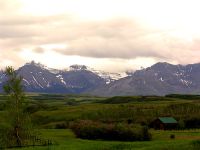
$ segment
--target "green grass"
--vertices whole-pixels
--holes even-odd
[[[71,131],[67,129],[52,129],[46,130],[48,129],[44,129],[40,131],[42,136],[43,137],[47,137],[57,143],[57,145],[40,147],[32,147],[16,149],[14,150],[31,150],[35,149],[40,150],[90,150],[177,150],[181,148],[183,150],[191,150],[195,149],[193,145],[192,144],[192,140],[195,140],[200,139],[200,130],[196,130],[176,131],[156,131],[152,130],[153,137],[153,141],[143,142],[128,142],[106,141],[102,141],[85,140],[77,139]],[[170,139],[170,138],[171,133],[176,135],[176,139]]]
[[[172,116],[179,120],[186,120],[190,118],[200,118],[200,101],[192,98],[182,99],[179,97],[152,97],[154,96],[146,97],[130,97],[125,97],[126,101],[123,101],[123,97],[112,98],[107,99],[103,97],[95,97],[84,95],[59,95],[33,94],[29,94],[28,97],[31,101],[31,105],[42,106],[36,111],[32,113],[33,121],[37,124],[39,128],[54,128],[58,124],[78,120],[88,120],[101,121],[106,123],[125,122],[130,119],[136,124],[148,123],[157,117],[164,116]],[[91,140],[84,140],[75,138],[74,134],[68,129],[40,129],[41,134],[46,139],[54,140],[59,145],[55,145],[48,147],[31,147],[19,149],[20,150],[67,150],[181,150],[195,150],[194,144],[191,143],[196,140],[200,140],[200,130],[189,130],[167,131],[159,131],[151,130],[153,137],[152,141],[146,142],[126,142]],[[0,94],[0,105],[7,100],[6,96]],[[0,113],[0,121],[3,121],[3,113],[4,105],[2,105]],[[200,142],[196,141],[196,150],[200,148]],[[170,139],[170,135],[175,135],[175,139]],[[74,106],[67,102],[73,102]]]
[[[63,121],[69,122],[70,121],[80,119],[85,120],[95,120],[107,122],[120,122],[124,121],[131,120],[135,123],[142,123],[140,122],[148,123],[157,117],[164,116],[172,116],[179,119],[179,118],[186,119],[193,117],[197,117],[200,116],[200,108],[198,104],[192,104],[192,102],[186,102],[188,103],[177,101],[179,102],[173,101],[168,102],[164,101],[154,101],[152,102],[140,102],[120,104],[102,104],[96,103],[86,104],[82,104],[74,106],[62,105],[56,105],[57,109],[46,109],[40,110],[32,114],[33,115],[33,119],[41,125],[50,124],[48,123]],[[50,108],[56,107],[51,104]]]

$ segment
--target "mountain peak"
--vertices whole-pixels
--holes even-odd
[[[92,68],[88,67],[84,65],[73,65],[65,71],[47,68],[47,67],[41,64],[34,61],[31,61],[23,66],[17,70],[20,75],[23,76],[23,83],[26,89],[26,91],[30,92],[53,93],[51,92],[60,93],[82,93],[87,92],[92,94],[108,96],[125,95],[162,95],[175,93],[190,94],[199,94],[200,88],[200,64],[180,65],[175,65],[164,62],[161,62],[154,65],[145,69],[143,68],[135,72],[129,71],[123,74],[119,73],[111,73],[103,71],[96,70]],[[5,74],[0,71],[0,92],[1,92],[3,83],[5,82]]]
[[[71,65],[70,68],[70,70],[87,70],[87,66],[83,65],[73,64],[75,65]]]
[[[152,68],[150,69],[158,70],[162,70],[168,68],[173,68],[177,66],[178,65],[174,65],[166,62],[159,62],[155,64],[148,68],[146,69]]]
[[[43,70],[47,70],[54,74],[56,74],[60,72],[60,70],[52,68],[50,68],[40,63],[34,62],[36,61],[33,61],[26,63],[25,66],[32,66],[37,67]]]
[[[34,62],[36,61],[32,61],[25,64],[26,65],[36,66],[42,68],[48,68],[46,66],[40,63]]]
[[[152,66],[159,65],[166,65],[164,66],[168,65],[172,65],[172,64],[165,62],[159,62],[155,64]]]

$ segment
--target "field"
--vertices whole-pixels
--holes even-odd
[[[19,148],[22,149],[29,150],[34,149],[43,150],[47,149],[58,150],[64,149],[73,150],[173,150],[180,149],[184,150],[193,149],[200,149],[200,100],[199,96],[175,95],[171,95],[164,97],[151,96],[145,97],[117,97],[111,98],[87,96],[88,95],[57,95],[35,94],[28,94],[27,98],[29,102],[26,110],[30,112],[34,123],[42,138],[52,140],[55,145],[48,146]],[[71,123],[81,120],[89,120],[93,122],[108,124],[125,124],[129,123],[133,125],[142,125],[147,126],[151,121],[160,116],[173,116],[178,120],[179,126],[177,130],[165,131],[150,129],[149,131],[152,135],[152,141],[144,141],[124,142],[116,141],[94,140],[89,140],[76,138],[76,137],[70,128]],[[0,99],[0,116],[2,122],[3,120],[4,108],[7,97],[1,94]],[[171,137],[173,134],[174,138]]]
[[[151,131],[153,135],[153,140],[148,142],[128,142],[104,141],[96,140],[98,141],[88,140],[83,140],[75,138],[74,134],[69,130],[67,129],[42,129],[41,132],[43,136],[52,139],[57,142],[58,145],[49,146],[41,147],[37,147],[21,148],[19,149],[26,150],[36,149],[41,150],[48,150],[46,149],[53,150],[65,150],[63,149],[72,150],[176,150],[181,148],[183,150],[194,149],[198,149],[200,145],[200,142],[195,140],[200,139],[200,130],[196,130],[174,131],[155,131],[153,130]],[[177,137],[174,139],[170,139],[170,134],[173,134]]]

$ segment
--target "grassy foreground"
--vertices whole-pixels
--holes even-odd
[[[107,141],[103,141],[83,140],[75,138],[74,134],[69,130],[67,129],[42,129],[41,132],[42,136],[47,137],[51,139],[57,143],[57,145],[55,145],[47,147],[31,147],[21,148],[17,150],[177,150],[181,148],[181,150],[196,150],[200,148],[200,142],[197,140],[200,140],[200,130],[195,130],[173,131],[158,131],[152,130],[151,132],[153,136],[153,140],[148,142],[125,142]],[[170,139],[170,138],[171,133],[175,135],[175,139]]]
[[[145,97],[122,97],[106,98],[85,96],[67,95],[28,95],[30,102],[27,109],[31,114],[33,122],[35,123],[40,131],[41,135],[44,139],[52,140],[56,144],[51,146],[18,148],[18,150],[181,150],[200,150],[200,98],[195,96],[190,96],[191,100],[184,97],[179,98],[179,96],[175,95],[164,97],[157,97],[153,96]],[[152,141],[144,142],[123,142],[113,141],[91,140],[85,140],[76,138],[75,136],[69,128],[71,123],[73,123],[79,120],[83,120],[103,123],[112,124],[116,124],[120,123],[127,124],[129,121],[133,126],[142,125],[148,125],[151,121],[160,116],[170,116],[174,117],[179,121],[180,129],[193,129],[191,130],[161,131],[150,130],[152,137]],[[3,95],[0,95],[0,121],[3,122],[4,117],[5,104],[7,97]],[[174,139],[169,138],[174,135]]]

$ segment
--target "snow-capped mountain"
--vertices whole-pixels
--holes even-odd
[[[167,63],[158,63],[150,67],[139,70],[132,72],[122,74],[114,73],[109,73],[101,71],[96,70],[83,65],[73,65],[66,69],[62,70],[52,69],[45,66],[39,63],[32,62],[28,63],[16,70],[23,78],[23,84],[27,92],[57,93],[86,93],[96,95],[112,96],[117,95],[162,95],[175,93],[188,94],[200,94],[200,64],[192,64],[184,66],[182,65],[174,65]],[[0,91],[2,91],[3,84],[5,83],[6,79],[5,73],[2,71],[0,71]]]
[[[70,69],[62,70],[58,70],[49,68],[39,63],[35,63],[34,61],[31,62],[26,64],[18,69],[17,71],[23,78],[23,83],[26,89],[26,91],[33,92],[40,92],[67,93],[80,93],[88,90],[92,88],[95,88],[104,84],[105,84],[105,80],[94,73],[90,71],[86,70],[86,68],[74,65],[69,68]]]
[[[116,81],[102,88],[94,90],[93,92],[94,94],[105,95],[109,96],[112,95],[163,95],[176,93],[185,94],[200,94],[200,64],[192,64],[184,66],[182,65],[174,65],[167,63],[158,63],[154,65],[145,69],[139,70],[134,72],[132,75]]]
[[[70,71],[75,71],[86,70],[94,73],[104,79],[105,79],[107,85],[108,84],[109,84],[114,81],[118,80],[127,76],[129,76],[125,73],[113,73],[97,70],[96,70],[87,66],[83,65],[79,65],[75,64],[77,65],[72,65],[69,67],[70,68],[65,70]]]
[[[32,61],[19,68],[17,71],[19,75],[23,76],[23,84],[27,92],[41,92],[50,93],[48,92],[57,93],[80,93],[95,89],[98,87],[103,86],[107,83],[116,80],[107,74],[103,76],[100,75],[101,71],[94,71],[94,69],[90,69],[90,68],[83,65],[73,65],[66,69],[62,70],[53,69],[36,62]],[[5,74],[2,70],[0,73],[0,80],[1,88],[5,80]],[[0,90],[2,91],[2,87]]]
[[[23,66],[18,69],[17,71],[23,78],[23,83],[27,91],[32,92],[44,92],[53,91],[58,92],[60,89],[62,93],[64,87],[65,87],[61,81],[57,78],[55,73],[53,72],[52,74],[51,70],[47,70],[49,69],[43,65],[36,63],[32,61],[31,63],[27,63]]]
[[[102,78],[106,80],[106,84],[110,84],[110,83],[125,77],[128,75],[125,73],[112,73],[98,70],[92,69],[94,68],[89,68],[90,71],[96,74]]]
[[[33,65],[40,68],[44,70],[48,70],[50,72],[54,74],[56,74],[60,72],[60,70],[52,68],[50,68],[40,63],[37,63],[33,61],[27,63],[24,65]]]

